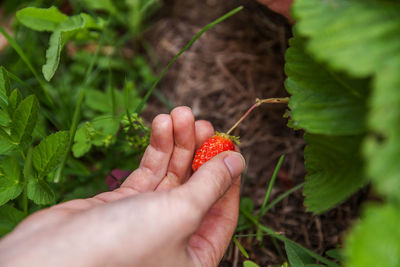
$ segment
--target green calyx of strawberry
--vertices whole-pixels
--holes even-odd
[[[226,133],[223,133],[216,131],[215,135],[218,136],[228,139],[235,143],[235,144],[240,145],[240,137],[236,136],[233,136]]]

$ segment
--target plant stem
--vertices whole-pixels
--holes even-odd
[[[276,98],[260,99],[256,98],[256,103],[252,105],[246,113],[225,133],[229,135],[244,119],[248,116],[253,109],[259,106],[264,103],[279,103],[286,104],[289,102],[289,98],[287,97],[283,97],[285,98]]]

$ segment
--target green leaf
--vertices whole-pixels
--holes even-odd
[[[334,259],[336,259],[340,261],[341,261],[343,257],[342,258],[343,249],[331,249],[327,251],[326,250],[326,255]]]
[[[250,260],[247,260],[243,262],[243,267],[260,267],[259,265],[254,262]]]
[[[35,147],[33,151],[33,165],[38,173],[40,177],[42,177],[55,170],[61,161],[63,156],[66,152],[68,148],[69,136],[69,132],[65,131],[60,131],[56,133],[48,136],[40,142],[40,144]]]
[[[10,93],[10,84],[6,69],[4,67],[0,67],[0,108],[6,109],[5,108],[7,107],[8,103],[8,97]]]
[[[40,179],[32,177],[29,180],[27,187],[27,194],[29,199],[30,199],[35,203],[39,205],[44,205],[51,204],[55,202],[55,194],[51,187],[44,181]]]
[[[11,93],[9,97],[8,109],[8,113],[10,117],[13,117],[15,111],[18,106],[22,100],[22,96],[19,90],[18,89],[14,89]]]
[[[363,160],[360,151],[360,147],[364,136],[339,136],[341,137],[306,134],[305,138],[307,145],[305,149],[305,166],[307,171],[306,182],[303,192],[305,196],[305,204],[308,210],[316,213],[320,213],[329,209],[339,204],[344,201],[367,182],[363,173]]]
[[[111,0],[82,0],[83,4],[89,8],[89,9],[106,11],[110,13],[111,14],[115,14],[117,13],[117,9],[116,8]]]
[[[347,238],[344,251],[346,262],[345,266],[352,267],[381,266],[399,266],[400,262],[400,212],[399,208],[391,205],[379,206],[375,205],[367,208],[364,212],[361,220],[353,229],[351,233]]]
[[[347,71],[354,76],[365,77],[373,73],[377,70],[383,69],[389,60],[400,52],[400,5],[398,1],[354,0],[350,1],[346,0],[298,0],[294,2],[293,11],[294,16],[298,21],[295,29],[303,36],[310,37],[308,48],[318,59],[326,61],[334,68]]]
[[[291,112],[291,127],[296,128],[302,128],[311,133],[320,134],[343,135],[348,135],[364,133],[366,129],[365,116],[367,111],[366,104],[366,98],[368,95],[368,81],[351,79],[342,74],[334,73],[323,65],[316,62],[304,51],[304,40],[298,37],[290,39],[290,48],[287,50],[285,71],[288,77],[285,83],[286,89],[291,95],[289,105]]]
[[[92,18],[88,15],[83,13],[82,14],[70,17],[69,17],[61,23],[58,26],[51,36],[50,35],[49,47],[46,52],[46,62],[42,68],[42,72],[46,80],[49,82],[54,75],[58,67],[60,60],[61,52],[63,48],[67,41],[74,37],[79,31],[88,29],[92,28],[101,29],[104,25],[98,23]]]
[[[17,147],[17,146],[9,141],[6,140],[8,139],[0,138],[0,155],[7,155],[11,152],[15,150]]]
[[[55,7],[53,6],[47,9],[44,8],[28,7],[21,10],[16,13],[17,18],[21,23],[27,27],[37,31],[55,31],[61,22],[62,22],[69,17],[62,13]]]
[[[292,267],[304,267],[308,264],[312,264],[315,262],[314,261],[311,256],[310,256],[304,252],[305,251],[301,249],[297,246],[294,246],[291,242],[284,242],[285,244],[285,248],[288,259],[291,266]]]
[[[11,156],[2,159],[0,167],[0,205],[4,204],[10,200],[14,199],[20,195],[23,189],[23,183],[21,180],[21,168],[17,158]]]
[[[397,55],[398,60],[391,63],[387,68],[383,69],[377,73],[374,83],[374,89],[371,98],[371,111],[369,119],[369,124],[374,134],[370,135],[365,144],[364,151],[369,163],[367,169],[369,176],[375,184],[378,191],[386,198],[400,202],[400,195],[398,190],[400,187],[400,165],[397,160],[400,158],[400,135],[399,131],[400,119],[400,75],[400,55]]]
[[[24,217],[25,216],[23,212],[17,209],[10,205],[4,205],[0,207],[0,236],[3,236],[8,233],[12,231],[14,228]]]
[[[18,144],[24,145],[30,142],[32,133],[37,121],[39,109],[39,104],[37,99],[33,94],[24,99],[18,106],[13,115],[13,118],[11,124],[11,137],[14,142]]]

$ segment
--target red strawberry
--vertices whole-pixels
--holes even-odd
[[[227,134],[221,133],[216,132],[216,134],[209,138],[203,143],[201,147],[197,149],[192,165],[193,172],[195,171],[202,165],[213,157],[222,152],[230,150],[234,151],[234,146],[233,141],[238,143],[238,138]]]
[[[192,166],[193,171],[195,171],[202,165],[213,157],[222,152],[230,150],[234,150],[234,146],[233,141],[239,144],[239,138],[234,136],[229,135],[250,113],[253,109],[259,106],[263,103],[283,103],[287,104],[290,99],[286,97],[284,98],[276,98],[260,99],[256,99],[256,103],[252,105],[249,109],[232,127],[227,133],[220,133],[216,132],[216,134],[205,141],[200,148],[196,151]]]

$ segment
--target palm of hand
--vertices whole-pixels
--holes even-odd
[[[159,115],[153,120],[151,142],[144,155],[139,168],[133,172],[119,188],[111,192],[106,192],[89,199],[74,200],[60,204],[34,214],[21,223],[14,231],[0,242],[0,262],[2,266],[12,259],[21,265],[36,262],[41,266],[161,266],[200,266],[216,266],[222,257],[235,228],[238,214],[239,179],[231,187],[232,179],[228,169],[220,163],[229,154],[221,154],[201,168],[190,178],[192,161],[194,150],[215,131],[209,122],[201,121],[195,122],[190,108],[181,107],[173,110],[170,115]]]

